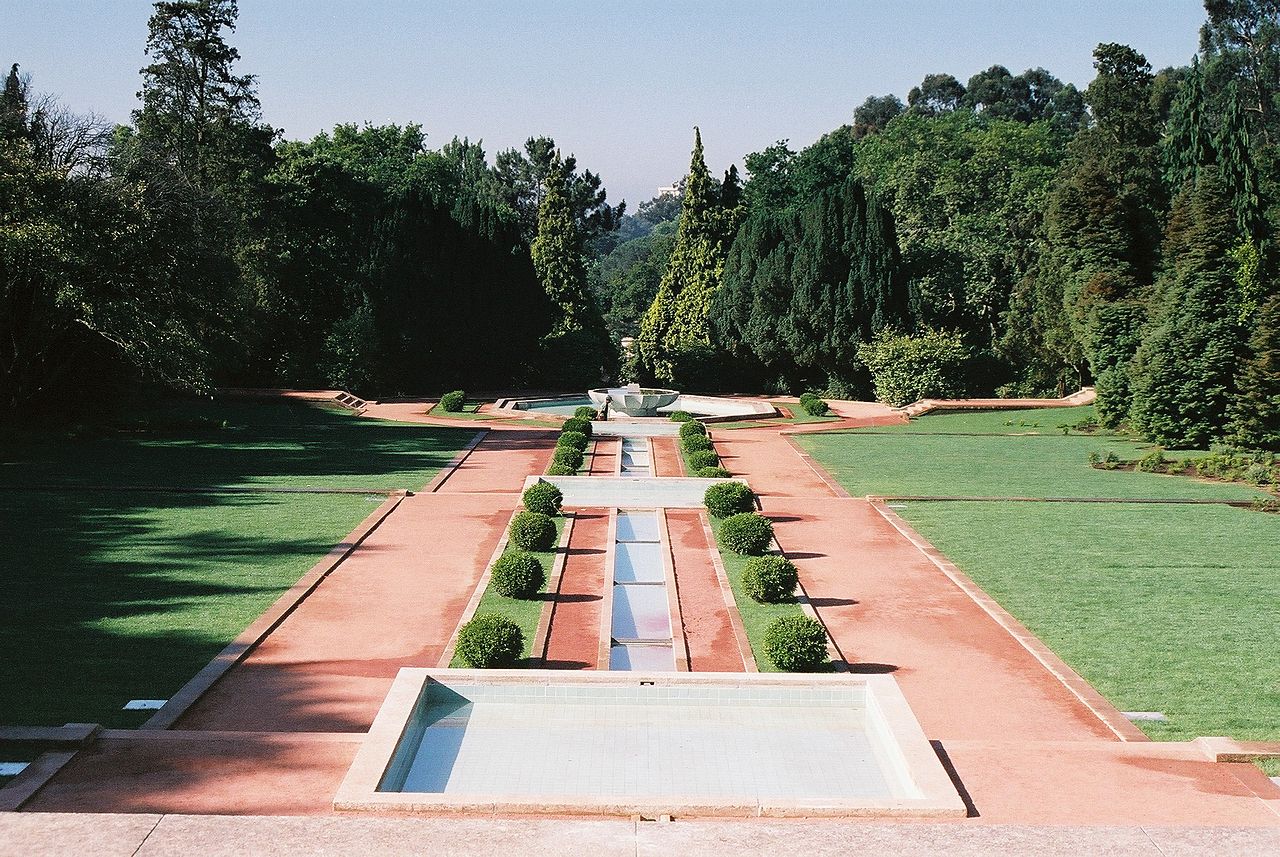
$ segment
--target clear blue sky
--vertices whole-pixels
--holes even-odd
[[[465,0],[240,0],[240,26],[232,40],[242,53],[241,71],[257,75],[266,120],[292,138],[305,137],[344,121],[420,122],[436,147],[457,135],[482,139],[490,155],[536,134],[551,135],[582,164],[603,175],[612,202],[625,197],[632,207],[686,171],[694,124],[702,127],[710,167],[718,171],[778,139],[789,138],[797,149],[847,121],[867,95],[894,92],[901,97],[928,72],[950,72],[962,80],[997,62],[1016,72],[1038,65],[1082,87],[1092,78],[1090,50],[1100,41],[1125,42],[1144,52],[1155,68],[1188,62],[1196,48],[1203,11],[1199,0],[895,0],[739,0],[735,2],[684,0],[554,2]],[[0,63],[20,62],[38,90],[56,93],[72,107],[123,121],[135,105],[150,3],[145,0],[0,0]]]

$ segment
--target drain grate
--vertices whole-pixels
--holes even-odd
[[[1167,717],[1163,712],[1144,711],[1121,712],[1128,720],[1136,722],[1167,722]]]

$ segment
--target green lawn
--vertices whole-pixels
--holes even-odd
[[[763,672],[775,672],[779,671],[768,658],[763,647],[765,634],[770,624],[781,616],[803,615],[803,610],[798,602],[794,601],[775,604],[762,604],[755,601],[746,594],[742,586],[742,574],[749,558],[721,548],[719,551],[749,643],[759,669]],[[721,521],[712,516],[711,521],[717,540]]]
[[[799,424],[839,421],[840,417],[833,414],[821,416],[810,415],[798,405],[785,405],[793,413],[792,417],[780,417],[713,423],[708,426],[711,430],[774,426],[783,426]]]
[[[433,417],[463,420],[487,420],[493,418],[488,414],[480,413],[479,408],[485,403],[478,401],[469,401],[464,404],[462,411],[451,412],[443,410],[438,404],[433,405],[427,413]]]
[[[475,433],[471,430],[381,421],[356,416],[347,411],[295,402],[230,400],[217,402],[179,401],[154,409],[141,430],[96,431],[79,438],[60,433],[32,430],[0,436],[0,486],[93,485],[224,487],[273,486],[379,489],[420,489]]]
[[[899,513],[1122,710],[1162,711],[1170,722],[1137,724],[1154,738],[1183,740],[1202,735],[1225,735],[1244,740],[1280,740],[1280,658],[1275,655],[1280,626],[1280,516],[1221,506],[1102,504],[916,502]]]
[[[1151,447],[1114,435],[1061,434],[1057,424],[1082,420],[1092,408],[1067,408],[1030,411],[942,414],[922,417],[906,425],[864,430],[797,435],[794,439],[820,462],[854,495],[898,496],[1065,497],[1191,499],[1250,499],[1268,495],[1248,486],[1204,481],[1183,476],[1093,469],[1088,463],[1088,453],[1114,451],[1123,460],[1137,459]]]
[[[27,485],[236,486],[268,485],[362,487],[370,490],[422,486],[474,433],[380,422],[301,404],[235,402],[173,405],[150,414],[145,431],[93,433],[87,440],[31,431],[6,435],[0,454],[0,518],[7,553],[0,574],[0,725],[60,725],[66,722],[99,722],[112,726],[139,725],[149,714],[119,711],[130,698],[167,698],[383,501],[382,494],[244,494],[82,490],[23,490]]]
[[[532,552],[542,563],[547,576],[542,590],[543,596],[529,599],[519,599],[509,598],[498,593],[491,584],[485,588],[475,614],[494,613],[504,614],[521,628],[524,644],[523,657],[526,664],[530,656],[543,604],[547,601],[546,585],[550,580],[557,550],[545,552]],[[556,515],[555,520],[558,544],[565,527],[566,519]],[[467,666],[456,653],[450,664],[451,668],[463,668]]]

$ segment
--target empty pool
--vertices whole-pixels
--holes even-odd
[[[658,510],[623,510],[616,513],[610,605],[610,670],[672,671],[676,669],[669,597],[659,523]]]
[[[559,671],[487,671],[402,669],[335,799],[336,809],[508,812],[657,813],[743,815],[964,815],[964,806],[890,676],[630,673],[567,674]]]

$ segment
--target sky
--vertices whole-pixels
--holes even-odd
[[[929,72],[950,72],[962,81],[997,62],[1015,73],[1037,65],[1082,88],[1092,79],[1091,50],[1100,41],[1126,42],[1145,54],[1155,69],[1190,62],[1204,15],[1200,0],[734,0],[591,0],[584,2],[517,0],[240,0],[240,27],[230,39],[243,56],[238,71],[256,75],[265,119],[291,139],[308,138],[340,122],[420,123],[434,148],[457,136],[482,140],[490,157],[535,135],[547,135],[604,179],[612,203],[625,198],[631,210],[687,171],[693,126],[701,126],[709,166],[715,173],[782,138],[798,149],[846,122],[866,96],[892,92],[902,97]],[[0,0],[0,63],[19,62],[37,91],[55,93],[71,108],[125,122],[135,105],[151,3],[141,0]]]

